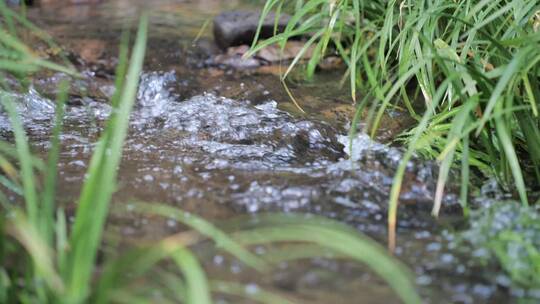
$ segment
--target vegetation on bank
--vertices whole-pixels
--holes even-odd
[[[339,54],[347,65],[346,75],[350,80],[352,99],[359,105],[350,136],[355,134],[358,121],[363,118],[367,126],[363,131],[375,136],[384,113],[390,108],[406,109],[417,122],[397,140],[407,143],[407,151],[395,176],[389,204],[389,247],[395,247],[395,229],[398,200],[403,176],[407,162],[414,153],[438,160],[440,164],[433,214],[438,216],[450,171],[454,168],[461,173],[461,203],[466,211],[472,176],[494,177],[505,191],[512,192],[523,205],[533,204],[538,197],[535,192],[540,184],[540,120],[538,112],[540,97],[540,4],[534,0],[455,1],[435,0],[381,0],[375,1],[353,0],[313,0],[303,1],[267,0],[263,10],[263,17],[272,10],[290,12],[292,16],[285,30],[264,41],[253,42],[252,53],[272,43],[285,43],[288,39],[306,37],[305,51],[312,46],[315,53],[305,65],[307,79],[314,75],[318,62],[329,54]],[[286,78],[291,70],[300,63],[301,52],[281,78]]]
[[[166,205],[133,202],[131,211],[144,215],[159,216],[177,221],[192,229],[131,250],[118,251],[104,240],[104,231],[111,206],[111,198],[115,190],[118,168],[122,158],[122,149],[127,133],[130,114],[134,104],[145,53],[148,21],[146,17],[141,18],[132,51],[128,47],[129,38],[126,34],[119,52],[119,62],[116,72],[116,92],[110,102],[114,109],[95,147],[76,207],[73,224],[68,223],[66,213],[56,200],[57,174],[65,103],[68,97],[69,83],[62,83],[56,105],[56,113],[51,133],[51,144],[47,160],[43,161],[32,154],[29,141],[15,101],[6,92],[10,88],[5,82],[7,74],[16,76],[20,81],[28,83],[30,74],[44,68],[51,69],[78,77],[76,71],[41,59],[18,38],[19,29],[23,27],[50,44],[50,39],[24,18],[2,5],[0,9],[2,26],[9,31],[0,31],[0,76],[1,82],[0,101],[3,113],[10,119],[13,137],[0,141],[0,180],[2,187],[0,200],[0,303],[115,303],[178,302],[203,304],[212,302],[212,293],[243,297],[262,303],[290,303],[287,299],[260,289],[248,293],[241,284],[211,280],[207,276],[192,247],[202,241],[212,240],[219,249],[257,271],[269,271],[275,263],[320,256],[343,258],[366,264],[390,286],[404,303],[421,303],[411,275],[403,265],[386,253],[384,248],[345,225],[324,218],[289,215],[261,215],[257,225],[227,234],[203,219]],[[277,249],[259,257],[248,249],[253,245],[262,245],[279,242],[294,243],[284,249],[302,254],[288,255]],[[105,256],[105,261],[98,262],[98,255]]]

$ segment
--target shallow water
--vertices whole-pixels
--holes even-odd
[[[60,159],[59,199],[71,214],[96,140],[111,109],[104,101],[112,94],[112,81],[106,67],[113,65],[121,29],[132,22],[140,11],[149,9],[151,17],[149,49],[119,173],[118,191],[113,200],[120,210],[125,206],[125,212],[112,213],[107,231],[129,240],[152,239],[169,235],[182,229],[175,221],[142,218],[129,213],[129,202],[137,200],[167,203],[219,223],[240,215],[253,219],[262,211],[314,213],[327,216],[352,225],[382,243],[386,241],[386,206],[394,172],[402,156],[402,150],[379,143],[407,124],[407,118],[391,117],[377,142],[360,133],[352,142],[352,150],[348,149],[347,124],[351,114],[347,88],[337,88],[338,72],[321,74],[310,86],[292,86],[307,114],[301,114],[291,103],[276,77],[266,69],[237,71],[206,65],[208,57],[214,53],[207,32],[193,47],[193,39],[207,19],[224,9],[252,5],[237,1],[152,1],[151,7],[144,1],[127,1],[115,0],[92,5],[33,8],[29,12],[30,17],[53,35],[62,45],[85,46],[90,38],[103,42],[103,55],[94,61],[81,64],[87,78],[77,81],[78,89],[71,93],[67,107]],[[450,232],[455,226],[456,197],[450,193],[445,199],[445,215],[439,223],[429,216],[434,186],[435,164],[413,159],[407,169],[399,216],[397,256],[415,272],[418,286],[427,303],[488,303],[509,301],[510,295],[492,279],[496,271],[491,268],[482,273],[470,268],[465,257],[448,248],[454,237]],[[205,266],[209,272],[218,277],[244,282],[248,288],[264,287],[300,303],[392,303],[397,301],[391,290],[365,268],[351,263],[319,259],[281,265],[276,271],[262,277],[227,257],[201,250]],[[54,96],[56,86],[64,76],[56,74],[37,77],[29,94],[13,94],[35,150],[45,154],[55,104],[44,96]],[[0,116],[0,126],[3,136],[10,138],[9,124],[5,116]],[[226,303],[239,303],[234,300],[223,298]]]

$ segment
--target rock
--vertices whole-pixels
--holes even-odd
[[[229,47],[225,54],[216,55],[210,63],[213,65],[224,66],[236,69],[245,69],[256,68],[260,66],[260,62],[256,59],[251,57],[249,58],[244,58],[243,56],[250,48],[246,45],[235,47]]]
[[[100,59],[101,59],[105,52],[106,45],[105,41],[97,39],[81,39],[77,40],[73,48],[76,53],[87,63],[96,63]]]
[[[321,111],[322,116],[327,120],[334,121],[340,121],[347,122],[352,120],[356,111],[356,107],[351,104],[338,104],[329,109],[326,109]]]
[[[256,68],[270,64],[275,64],[292,60],[301,52],[304,47],[304,43],[300,41],[288,41],[283,49],[277,44],[270,45],[260,50],[250,57],[243,57],[249,51],[250,47],[247,45],[228,47],[224,53],[211,57],[206,63],[211,66],[220,66],[229,67],[235,69],[245,69]],[[303,61],[304,60],[311,58],[314,49],[311,45],[305,51],[302,56]],[[277,70],[271,70],[261,71],[264,73],[273,73],[276,71],[281,71],[279,66]]]
[[[255,11],[227,11],[229,12],[224,12],[214,18],[214,39],[220,48],[225,49],[231,46],[236,46],[244,44],[251,44],[255,36],[261,14]],[[265,19],[261,29],[260,36],[259,38],[270,38],[274,33],[275,13],[270,13]],[[281,14],[278,22],[277,31],[282,33],[291,17],[285,14]]]
[[[262,49],[255,54],[255,56],[268,62],[275,62],[292,60],[299,54],[300,54],[305,47],[305,43],[300,41],[287,41],[285,46],[283,49],[277,44],[270,45]],[[314,49],[314,45],[310,45],[304,52],[301,59],[308,59],[312,57]]]
[[[188,51],[193,51],[189,54],[192,56],[202,60],[221,54],[222,50],[218,48],[212,39],[203,37],[196,41]]]
[[[344,63],[341,57],[337,56],[328,56],[321,60],[318,65],[318,68],[322,70],[335,70],[343,67]]]

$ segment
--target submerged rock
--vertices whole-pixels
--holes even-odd
[[[261,62],[255,58],[251,57],[247,58],[242,57],[249,50],[249,46],[245,45],[235,47],[229,47],[225,53],[210,58],[207,62],[208,65],[213,66],[213,65],[229,67],[236,69],[241,69],[256,68],[260,66]]]
[[[236,46],[245,44],[247,45],[251,44],[255,36],[261,14],[260,12],[248,11],[229,11],[222,13],[215,18],[213,31],[215,40],[219,47],[225,49],[231,46]],[[259,38],[268,38],[274,35],[275,22],[276,14],[270,13],[265,19],[262,25]],[[276,28],[278,32],[282,33],[291,17],[285,14],[281,14]]]
[[[236,46],[227,48],[225,53],[220,54],[210,57],[205,63],[210,66],[219,66],[230,67],[236,69],[240,69],[257,68],[264,65],[281,63],[293,60],[296,57],[300,55],[303,61],[312,57],[314,49],[314,47],[310,46],[306,48],[304,43],[299,41],[288,41],[283,48],[276,44],[270,45],[258,51],[252,56],[246,58],[244,55],[249,52],[250,47],[247,45]]]

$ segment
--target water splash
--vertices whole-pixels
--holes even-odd
[[[17,111],[25,124],[30,124],[35,121],[41,121],[50,120],[53,116],[55,112],[55,104],[50,100],[39,95],[39,93],[32,87],[25,93],[14,93],[0,92],[0,98],[8,102],[14,103]],[[11,130],[11,126],[9,122],[9,119],[4,111],[2,110],[0,121],[0,128],[6,130]]]
[[[373,141],[365,134],[359,134],[352,140],[352,154],[349,148],[349,138],[339,130],[319,121],[294,117],[279,109],[277,102],[270,99],[257,103],[229,99],[210,94],[204,94],[185,99],[180,95],[178,76],[173,72],[154,72],[141,75],[137,104],[132,114],[130,130],[126,143],[117,196],[121,199],[139,198],[173,203],[189,210],[232,213],[243,212],[253,213],[265,211],[306,212],[321,214],[347,222],[376,237],[384,238],[388,195],[396,169],[402,158],[402,150]],[[413,158],[408,165],[401,199],[403,203],[398,224],[400,229],[412,229],[416,232],[424,232],[418,239],[413,233],[398,254],[415,259],[409,244],[425,244],[425,250],[435,256],[427,266],[418,271],[419,282],[427,286],[438,280],[429,271],[439,264],[453,267],[461,261],[452,255],[445,256],[449,263],[441,263],[440,258],[446,250],[435,234],[425,233],[434,226],[429,214],[433,195],[436,165]],[[111,110],[111,106],[90,98],[82,98],[66,108],[66,128],[61,137],[63,147],[60,173],[65,189],[75,189],[81,182],[95,143]],[[40,112],[24,118],[28,129],[50,130],[55,104],[40,97],[34,89],[30,94],[18,96],[17,101],[27,113]],[[48,137],[38,136],[36,145],[46,147]],[[178,229],[173,223],[164,223],[166,229]],[[134,227],[129,233],[137,234]]]

